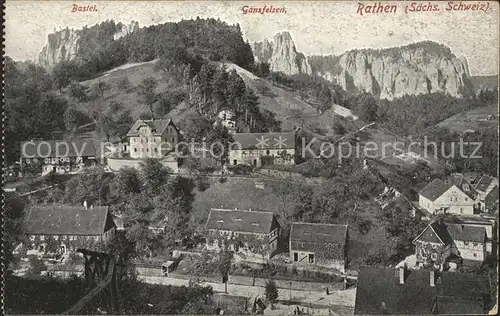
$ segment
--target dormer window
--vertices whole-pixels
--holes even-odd
[[[238,221],[242,221],[242,219],[240,218],[236,218],[233,220]]]
[[[259,223],[256,222],[252,222],[252,225],[255,226],[259,226]]]
[[[223,223],[225,221],[221,220],[217,220],[217,223]]]

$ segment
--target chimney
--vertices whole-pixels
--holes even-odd
[[[406,268],[405,266],[401,266],[400,268],[399,266],[399,284],[403,285],[405,281]]]
[[[87,209],[88,208],[86,199],[83,203],[84,208]]]
[[[431,287],[435,287],[435,283],[436,279],[435,276],[435,272],[436,271],[432,270],[430,272],[430,285]]]

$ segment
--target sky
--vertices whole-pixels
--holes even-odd
[[[155,24],[194,18],[218,18],[230,24],[239,23],[245,39],[251,42],[270,39],[278,32],[287,31],[291,34],[297,49],[307,55],[317,55],[340,54],[349,49],[394,47],[424,40],[432,40],[448,46],[457,57],[466,56],[471,75],[487,75],[498,74],[499,60],[499,4],[495,1],[489,2],[485,1],[472,3],[488,4],[488,11],[447,11],[447,2],[431,1],[439,7],[440,12],[413,12],[405,13],[405,8],[410,2],[406,1],[394,2],[381,2],[385,4],[396,4],[396,13],[358,14],[359,3],[355,1],[137,1],[20,1],[6,0],[5,43],[6,54],[16,60],[34,60],[47,42],[47,34],[67,27],[77,29],[111,19],[117,22],[127,23],[133,20],[139,22],[140,27]],[[260,7],[264,5],[285,8],[287,13],[261,14],[243,14],[243,6]],[[96,5],[97,12],[71,12],[73,4],[84,5]],[[373,2],[361,1],[364,6],[373,5]],[[423,5],[431,2],[424,0]]]

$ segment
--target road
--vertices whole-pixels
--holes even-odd
[[[308,304],[318,304],[332,306],[341,306],[354,307],[355,298],[356,292],[355,288],[345,290],[331,291],[329,295],[324,292],[306,291],[279,289],[279,300],[290,300],[290,294],[292,300],[299,301]],[[229,284],[227,286],[228,294],[252,298],[264,296],[265,291],[264,287]],[[156,276],[139,276],[140,280],[146,283],[179,286],[189,286],[189,280],[179,279],[170,277]],[[206,286],[211,286],[215,292],[224,293],[225,289],[225,285],[222,283],[204,282],[199,285]]]

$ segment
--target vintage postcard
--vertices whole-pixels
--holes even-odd
[[[498,294],[498,146],[499,2],[491,1],[5,1],[3,146],[5,161],[3,189],[3,311],[7,314],[269,315],[496,314]]]

